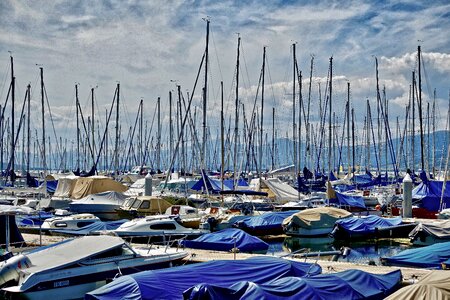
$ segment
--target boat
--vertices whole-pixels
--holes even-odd
[[[119,218],[132,219],[151,215],[162,214],[171,206],[171,203],[162,198],[158,196],[140,196],[136,197],[131,197],[126,200],[123,205],[116,209],[118,214]]]
[[[450,220],[446,220],[441,222],[432,222],[420,223],[416,225],[416,226],[409,234],[410,241],[415,245],[422,246],[432,245],[437,243],[446,242],[450,242]]]
[[[119,218],[118,212],[115,210],[122,205],[127,197],[123,193],[112,191],[108,191],[95,194],[89,195],[81,199],[72,201],[69,205],[70,212],[79,213],[90,213],[95,215],[103,220],[118,220]]]
[[[178,220],[181,224],[183,227],[198,229],[201,221],[201,217],[197,208],[192,207],[187,205],[173,205],[166,209],[165,214],[166,215],[170,215],[177,216]]]
[[[199,283],[204,283],[226,285],[231,285],[239,281],[246,280],[256,283],[261,283],[280,278],[291,276],[309,276],[320,274],[322,270],[320,266],[316,264],[307,263],[269,256],[258,256],[242,260],[216,260],[203,263],[185,265],[163,270],[157,270],[142,272],[126,276],[121,276],[109,284],[95,290],[87,293],[85,297],[86,300],[99,299],[183,299],[183,292],[187,289]]]
[[[450,277],[450,272],[441,270],[433,270],[428,274],[422,277],[419,281],[407,286],[403,287],[385,299],[386,300],[409,299],[450,299],[450,291],[449,287]]]
[[[60,229],[68,230],[72,230],[79,229],[97,222],[101,222],[100,218],[97,217],[92,214],[85,213],[83,214],[77,214],[65,216],[57,216],[44,220],[41,227],[36,229],[51,234],[55,230],[62,230]]]
[[[401,217],[389,218],[385,218],[374,215],[368,215],[370,216],[354,217],[348,218],[336,221],[333,231],[330,234],[336,239],[342,240],[357,239],[366,239],[389,238],[406,238],[410,232],[416,225],[415,223],[408,223],[404,224]]]
[[[251,234],[256,236],[271,235],[279,235],[283,234],[283,226],[282,226],[284,219],[288,218],[294,214],[299,211],[286,211],[282,212],[267,212],[263,214],[256,216],[251,216],[238,221],[232,226],[238,228],[239,228]]]
[[[186,240],[182,241],[182,245],[189,248],[222,251],[232,251],[234,248],[240,252],[244,252],[265,254],[269,247],[267,243],[258,238],[251,235],[239,229],[229,228],[213,233],[207,233],[193,240]]]
[[[318,208],[306,209],[295,214],[287,218],[283,221],[283,227],[286,234],[294,236],[321,236],[328,235],[333,230],[335,222],[340,219],[352,217],[351,213],[342,209],[331,207],[320,207]]]
[[[405,250],[391,257],[382,257],[380,260],[384,265],[397,266],[414,267],[436,269],[441,269],[443,263],[450,259],[450,242],[444,242],[424,247],[416,248]]]
[[[177,220],[175,216],[159,215],[149,216],[143,218],[138,218],[124,223],[115,230],[113,232],[119,236],[128,238],[137,237],[146,238],[153,237],[164,238],[168,237],[172,238],[191,237],[196,237],[209,232],[207,230],[187,228],[181,225]]]
[[[322,207],[326,205],[326,203],[324,199],[320,196],[314,196],[300,200],[290,201],[282,205],[276,205],[275,208],[282,211],[295,210],[304,210],[309,208]]]
[[[331,274],[321,274],[309,277],[285,277],[266,283],[257,283],[250,281],[240,281],[230,286],[205,283],[198,284],[186,290],[183,294],[184,299],[227,299],[231,296],[235,296],[240,299],[293,299],[297,298],[306,299],[382,299],[394,292],[399,286],[402,279],[402,275],[400,270],[396,270],[386,274],[374,274],[359,270],[352,269]]]
[[[0,266],[0,284],[7,297],[16,298],[20,297],[30,299],[66,299],[83,298],[84,294],[105,284],[110,280],[121,275],[131,274],[140,271],[167,267],[189,255],[184,251],[178,251],[174,249],[144,249],[132,247],[119,237],[106,236],[87,236],[65,241],[46,247],[39,248],[32,252],[15,256],[9,259]]]

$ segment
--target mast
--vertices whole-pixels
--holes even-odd
[[[94,112],[94,88],[91,88],[91,129],[92,147],[92,155],[93,165],[95,162],[95,131]]]
[[[14,169],[15,159],[15,150],[14,152],[15,144],[15,136],[14,132],[15,122],[15,115],[14,117],[15,109],[15,80],[14,71],[13,58],[11,54],[10,58],[11,62],[11,114],[11,163],[10,178],[12,185],[14,185],[15,177]]]
[[[172,158],[173,154],[173,133],[172,114],[172,91],[169,91],[169,155],[170,159]]]
[[[415,175],[415,94],[416,84],[415,77],[415,73],[413,70],[412,75],[412,100],[411,98],[412,104],[412,137],[411,135],[412,141],[411,140],[412,146],[412,154],[411,152],[412,160],[412,170]]]
[[[161,167],[160,162],[161,164],[160,157],[161,139],[161,127],[160,108],[160,97],[158,97],[157,102],[157,142],[156,165],[158,170],[161,170]]]
[[[44,90],[43,71],[43,67],[40,67],[41,90],[41,107],[42,127],[42,137],[43,141],[42,142],[42,159],[44,171],[44,177],[45,177],[47,170],[46,158],[45,137],[45,122],[44,111],[45,107],[44,98]]]
[[[350,82],[347,82],[347,102],[346,106],[347,122],[347,158],[348,170],[348,174],[352,173],[352,171],[350,163],[350,121]]]
[[[78,84],[75,84],[76,100],[76,121],[77,131],[76,135],[77,141],[77,172],[80,168],[80,139],[79,120],[79,107],[78,88]]]
[[[273,107],[272,110],[272,147],[271,164],[271,170],[274,170],[275,162],[274,164],[275,148],[275,107]]]
[[[138,151],[139,157],[138,155],[139,161],[139,165],[143,166],[142,165],[144,164],[143,159],[143,154],[142,150],[143,142],[143,100],[141,97],[140,104],[140,114],[139,133],[139,144]]]
[[[115,172],[118,176],[119,172],[119,159],[118,155],[119,135],[119,115],[120,87],[120,83],[117,83],[117,94],[116,113],[116,118],[115,137],[115,149],[114,151],[115,159],[114,163],[115,167]]]
[[[260,136],[259,163],[259,169],[260,171],[259,178],[261,178],[262,172],[262,162],[263,142],[263,126],[264,106],[264,98],[265,72],[265,68],[266,52],[266,48],[264,45],[263,50],[263,55],[262,76],[262,82],[261,99],[261,103],[260,124]]]
[[[28,84],[27,89],[27,108],[28,112],[27,113],[27,160],[27,164],[26,169],[28,174],[30,170],[30,134],[31,136],[30,127],[30,113],[31,111],[30,107],[30,103],[31,95],[30,97],[31,91],[31,86],[32,85]]]
[[[332,70],[333,72],[332,66],[333,68],[332,63],[333,57],[330,57],[330,71],[329,90],[329,127],[328,134],[329,132],[328,141],[328,146],[329,144],[328,151],[328,171],[331,172],[332,170],[331,162],[332,152]]]
[[[418,77],[419,83],[418,81],[419,89],[418,97],[419,103],[419,119],[420,129],[421,149],[421,167],[423,171],[425,170],[424,155],[424,140],[423,125],[422,104],[422,96],[421,75],[421,47],[419,44],[418,49]]]
[[[435,109],[436,99],[436,90],[435,88],[434,93],[432,109],[432,115],[433,121],[432,119],[433,132],[432,134],[433,138],[432,165],[432,170],[433,178],[435,178],[435,162],[436,154],[435,156],[436,150],[436,139],[435,132],[436,126],[435,128],[436,122],[436,113]]]
[[[295,87],[296,83],[296,75],[297,77],[296,70],[296,44],[294,43],[292,44],[293,54],[293,78],[292,91],[293,118],[293,153],[294,173],[296,177],[298,173],[297,166],[297,140],[296,133],[297,135],[296,120],[296,91]]]
[[[207,26],[206,38],[205,59],[205,67],[203,95],[203,121],[202,126],[203,131],[201,161],[201,168],[205,170],[206,164],[206,160],[205,162],[206,154],[206,145],[207,129],[206,123],[207,101],[207,90],[208,68],[208,58],[209,36],[209,30],[210,20],[206,18]]]
[[[221,137],[221,188],[223,191],[224,187],[224,157],[225,153],[224,136],[224,102],[223,85],[223,81],[221,81],[221,119],[220,123]]]
[[[239,107],[239,97],[238,99],[239,93],[238,94],[239,84],[239,67],[240,47],[241,38],[238,34],[237,56],[236,69],[236,78],[235,99],[235,118],[234,139],[234,149],[233,168],[234,176],[233,185],[233,189],[237,188],[236,187],[236,185],[237,177],[236,179],[237,171],[237,167],[238,135],[238,127],[239,115],[238,111]]]

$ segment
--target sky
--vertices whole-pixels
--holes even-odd
[[[424,109],[426,114],[426,103],[432,103],[436,89],[437,128],[445,129],[450,87],[450,5],[449,1],[266,1],[262,0],[246,1],[138,1],[106,0],[91,1],[63,0],[46,1],[2,0],[0,4],[0,103],[4,103],[10,80],[10,55],[13,55],[17,88],[16,93],[20,108],[28,82],[32,87],[32,123],[38,131],[41,123],[40,110],[39,67],[43,67],[45,85],[56,135],[74,139],[75,130],[75,83],[79,86],[80,101],[85,115],[90,114],[90,90],[94,87],[96,117],[103,127],[106,111],[110,107],[117,82],[121,84],[121,118],[124,128],[133,125],[140,99],[144,100],[144,115],[149,125],[154,115],[157,97],[161,97],[163,127],[167,132],[168,116],[168,93],[179,85],[185,97],[191,93],[205,47],[206,31],[206,18],[210,18],[210,28],[207,120],[212,136],[218,132],[218,119],[220,115],[220,81],[224,82],[225,105],[227,120],[233,120],[237,37],[241,36],[239,94],[248,118],[251,114],[262,64],[262,48],[267,47],[264,114],[264,122],[269,134],[273,107],[276,111],[276,127],[279,135],[289,134],[292,120],[292,44],[296,44],[297,61],[303,76],[302,97],[307,100],[311,58],[314,57],[311,90],[311,122],[317,122],[319,106],[319,83],[324,97],[330,57],[333,57],[333,106],[338,122],[343,122],[348,81],[351,87],[351,100],[358,128],[362,129],[367,99],[372,104],[372,111],[376,111],[375,56],[379,64],[380,87],[386,90],[390,119],[395,128],[396,118],[404,120],[413,70],[417,70],[417,46],[421,45],[424,69],[422,78]],[[200,125],[202,106],[200,91],[205,78],[202,72],[192,104]],[[46,121],[51,131],[50,113],[47,108]],[[261,105],[258,97],[257,108]]]

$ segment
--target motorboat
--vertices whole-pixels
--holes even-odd
[[[68,230],[79,229],[97,222],[101,222],[100,218],[92,214],[85,213],[83,214],[76,214],[65,216],[57,216],[50,218],[46,219],[42,224],[40,229],[45,232],[51,233],[55,230],[62,230],[60,229]]]
[[[83,298],[86,293],[104,285],[112,279],[116,277],[141,271],[168,267],[187,256],[187,252],[172,248],[152,248],[148,249],[132,247],[119,237],[103,235],[105,236],[87,236],[68,240],[46,247],[42,247],[32,252],[11,257],[0,265],[0,285],[6,296],[11,298],[44,299],[66,299]]]
[[[286,234],[294,236],[319,236],[328,235],[333,230],[335,222],[340,219],[351,217],[351,213],[345,210],[332,207],[320,207],[318,208],[306,209],[286,218],[283,222],[283,227]]]
[[[179,223],[183,226],[189,228],[199,228],[199,227],[201,220],[198,209],[187,205],[173,205],[165,210],[165,215],[170,215],[177,216],[178,218]]]
[[[437,220],[433,222],[430,220],[429,222],[417,224],[413,230],[409,234],[410,241],[415,245],[422,246],[432,245],[437,243],[448,242],[450,241],[450,220]]]
[[[134,219],[132,218],[144,217],[150,215],[163,214],[171,205],[171,203],[159,196],[139,196],[137,197],[131,197],[126,200],[123,205],[116,209],[118,214],[119,218]]]
[[[91,213],[97,216],[103,220],[119,220],[118,212],[115,210],[118,208],[124,203],[127,197],[123,193],[112,191],[108,191],[95,194],[89,195],[81,199],[72,201],[69,206],[70,211],[77,213]]]
[[[208,232],[208,230],[187,228],[181,225],[177,220],[176,216],[160,215],[155,215],[153,216],[148,216],[144,218],[139,218],[126,222],[113,231],[116,235],[123,237],[143,237],[141,238],[156,237],[162,238],[171,237],[196,237]]]

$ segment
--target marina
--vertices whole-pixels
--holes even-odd
[[[448,3],[354,1],[327,2],[277,1],[105,1],[90,2],[62,0],[51,4],[40,1],[7,0],[0,2],[0,61],[4,62],[0,78],[0,299],[84,299],[88,300],[215,299],[359,299],[450,300],[450,50]]]

